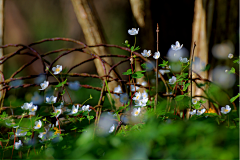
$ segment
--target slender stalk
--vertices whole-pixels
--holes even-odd
[[[156,111],[157,102],[158,92],[158,59],[156,59],[156,91],[155,100],[154,111]],[[159,48],[158,47],[159,43],[158,38],[159,40],[159,27],[157,22],[157,31],[156,29],[157,37],[157,53]]]

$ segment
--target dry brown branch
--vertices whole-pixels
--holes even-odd
[[[0,45],[3,45],[3,39],[4,37],[3,38],[4,33],[3,35],[4,31],[4,0],[0,0]],[[5,91],[1,91],[0,94],[0,104],[1,106],[1,102],[3,101],[3,95],[4,93],[3,92]],[[0,59],[3,55],[3,50],[4,49],[0,48]],[[3,70],[3,65],[0,65],[0,72],[1,70],[0,74],[4,71]],[[0,75],[0,81],[0,82],[5,81],[2,79],[2,75]],[[0,90],[2,87],[2,85],[0,85]],[[0,112],[1,114],[1,109]]]

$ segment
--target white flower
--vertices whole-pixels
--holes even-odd
[[[175,51],[179,50],[183,47],[183,43],[180,47],[180,44],[177,40],[175,44],[176,45],[171,45],[172,50],[176,50]]]
[[[33,105],[29,108],[30,113],[31,112],[36,112],[36,111],[38,107],[39,106]]]
[[[228,56],[229,59],[232,59],[233,58],[233,54],[231,53],[229,53]]]
[[[17,151],[22,145],[23,145],[20,139],[19,142],[15,142],[14,147]]]
[[[24,130],[20,129],[17,129],[17,132],[15,133],[16,137],[21,137],[26,135],[28,133],[26,132],[21,132]]]
[[[46,103],[50,104],[55,103],[56,103],[57,97],[52,96],[49,98],[50,97],[46,97]]]
[[[69,89],[74,90],[79,90],[80,89],[80,85],[79,81],[74,81],[76,82],[69,82],[68,85]]]
[[[142,97],[143,99],[148,98],[148,95],[145,90],[142,94]]]
[[[76,114],[78,112],[79,106],[78,104],[75,108],[75,105],[73,105],[72,108],[72,110],[70,114]]]
[[[169,73],[171,71],[169,70],[164,70],[160,69],[159,71],[163,76],[165,73]],[[160,75],[158,73],[158,78],[160,78]]]
[[[110,133],[112,133],[115,129],[115,125],[113,124],[110,129],[109,132]]]
[[[155,52],[153,57],[154,59],[158,59],[160,56],[160,52],[158,51],[159,52]]]
[[[90,105],[83,105],[82,108],[83,111],[87,111],[89,112],[93,109],[89,109]]]
[[[139,106],[143,107],[146,106],[148,99],[149,98],[145,98],[135,101],[136,105],[134,106]]]
[[[141,93],[140,92],[136,92],[135,95],[136,96],[131,99],[135,100],[140,100],[141,98]]]
[[[40,132],[38,136],[38,137],[42,139],[45,134],[46,136],[46,132]]]
[[[54,109],[54,113],[57,113],[56,117],[60,117],[58,116],[62,113],[62,109],[56,108]],[[61,106],[61,105],[60,104],[60,106]]]
[[[206,110],[204,107],[203,109],[199,110],[198,109],[196,114],[199,115],[203,114]]]
[[[14,128],[18,128],[19,126],[15,124],[14,120],[12,118],[12,122],[11,123],[5,122],[6,125]]]
[[[134,28],[130,29],[129,28],[128,33],[131,35],[137,35],[139,30],[139,27],[138,29]]]
[[[179,60],[183,63],[188,63],[189,60],[186,58],[184,58],[180,57]]]
[[[195,115],[196,113],[196,109],[194,110],[189,112],[190,115]]]
[[[169,84],[174,84],[176,81],[176,77],[174,76],[173,75],[171,79],[169,79]]]
[[[143,81],[141,84],[141,85],[146,87],[148,85],[146,81]]]
[[[124,93],[120,95],[120,102],[124,104],[128,104],[127,103],[129,99],[129,97],[127,93]]]
[[[114,92],[117,93],[122,93],[122,90],[120,85],[118,85],[118,86],[114,88]],[[120,97],[116,94],[113,95],[117,98],[118,98]]]
[[[192,102],[193,104],[197,104],[198,100],[196,99],[192,99]]]
[[[151,50],[146,51],[148,50],[143,50],[143,52],[141,53],[144,57],[148,57],[151,56]]]
[[[136,108],[135,107],[131,113],[132,115],[136,117],[137,116],[140,114],[141,110],[140,106],[138,109]]]
[[[33,103],[32,102],[30,103],[23,103],[25,104],[22,106],[20,107],[24,110],[28,110],[31,106],[32,108]]]
[[[44,90],[48,87],[49,83],[49,81],[44,81],[44,82],[40,84],[41,87],[42,88],[38,90]]]
[[[38,129],[41,128],[42,124],[41,120],[37,121],[35,123],[36,126],[34,126],[34,129]]]
[[[221,108],[221,113],[226,114],[230,112],[231,110],[230,106],[229,105],[225,105],[227,106]]]
[[[130,87],[132,92],[138,91],[140,87],[136,86],[134,88],[134,85],[130,85],[132,86]],[[136,91],[135,89],[136,87]]]
[[[32,96],[31,100],[33,103],[34,104],[42,104],[44,100],[43,97],[44,96],[41,96],[38,92],[34,92],[34,96]]]
[[[57,66],[52,68],[52,71],[54,71],[54,74],[59,74],[62,70],[62,66],[61,65],[57,65]]]

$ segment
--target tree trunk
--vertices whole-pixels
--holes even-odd
[[[87,44],[88,45],[93,45],[105,43],[105,38],[104,38],[100,22],[98,20],[97,15],[95,9],[93,5],[90,6],[91,1],[87,0],[72,0],[72,2],[79,24],[80,24],[84,34]],[[97,71],[100,76],[104,76],[105,74],[100,60],[99,59],[95,59],[94,61]],[[97,55],[106,55],[107,53],[106,49],[103,47],[96,47],[92,49]],[[117,82],[113,81],[108,83],[108,86],[110,90],[114,90],[114,88],[118,86]],[[122,105],[121,104],[118,99],[116,99],[113,95],[111,96],[115,101],[115,105],[117,108]],[[104,59],[107,63],[112,64],[112,62],[111,58],[106,58]],[[112,71],[110,75],[114,78],[117,78],[116,74]],[[107,74],[111,66],[106,65],[105,66],[107,72]]]

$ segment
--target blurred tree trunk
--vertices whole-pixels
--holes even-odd
[[[150,6],[150,1],[148,0],[130,0],[131,8],[134,16],[139,26],[140,30],[139,35],[141,36],[140,39],[141,49],[145,49],[149,50],[149,49],[153,51],[154,47],[154,39],[152,25],[152,20]],[[137,62],[136,65],[136,71],[140,71],[142,70],[139,62]],[[141,84],[144,80],[144,77],[136,79],[137,83]],[[137,27],[136,27],[134,28],[139,28]]]
[[[207,40],[206,21],[206,12],[204,8],[204,4],[205,0],[195,0],[194,11],[194,16],[192,30],[192,41],[191,54],[190,59],[194,58],[193,59],[194,62],[195,57],[201,58],[200,59],[201,65],[203,61],[206,64],[208,64],[208,44]],[[197,95],[202,96],[200,95],[204,96],[204,95],[203,91],[196,86],[195,83],[192,82],[192,93],[191,91],[191,87],[189,87],[189,90],[188,90],[193,97]],[[208,78],[208,72],[206,71],[202,72],[197,73],[203,78],[206,79]],[[193,72],[191,74],[193,79],[199,77]],[[196,47],[193,56],[193,52],[194,42],[196,42]],[[203,105],[207,108],[208,108],[208,101]],[[193,64],[192,67],[192,68],[194,72],[194,68],[197,68],[197,66]],[[187,118],[189,118],[189,111],[187,114]],[[197,83],[199,83],[202,81],[198,80]]]
[[[3,39],[4,27],[4,0],[0,0],[0,44],[2,47],[3,43]],[[1,70],[0,77],[0,81],[3,81],[1,73],[2,75],[3,71],[3,65],[0,65],[0,72]],[[2,97],[3,99],[3,91],[0,91],[0,101],[1,102],[3,101]],[[3,50],[1,47],[0,52],[0,59],[3,55]],[[0,85],[0,90],[2,87],[2,85]],[[0,112],[1,114],[1,110],[0,108]],[[3,105],[0,103],[1,106]]]
[[[93,45],[105,43],[105,39],[103,35],[103,31],[96,12],[91,0],[72,0],[72,2],[79,24],[80,24],[84,34],[87,44],[88,45]],[[105,74],[100,60],[99,59],[95,59],[94,61],[97,71],[100,76],[104,76]],[[107,54],[107,50],[103,47],[96,47],[92,49],[97,55],[105,55]],[[108,83],[109,88],[110,90],[114,90],[114,88],[118,86],[117,82],[113,81]],[[112,97],[115,101],[115,106],[117,107],[121,106],[121,104],[118,97],[118,99],[116,99],[112,94]],[[104,58],[104,59],[107,63],[112,64],[112,59],[110,58]],[[116,74],[112,71],[110,75],[114,78],[117,78]],[[110,68],[108,65],[105,65],[106,70],[108,74],[108,72]]]
[[[207,64],[211,64],[211,70],[218,64],[223,62],[217,60],[208,53],[211,53],[211,50],[214,45],[221,43],[227,40],[230,40],[238,51],[239,50],[238,45],[238,35],[236,32],[239,26],[238,23],[238,11],[239,1],[231,0],[195,0],[194,16],[192,34],[193,32],[192,39],[192,43],[196,42],[196,49],[193,57],[199,57],[201,62],[205,62]],[[203,95],[202,91],[197,88],[196,85],[193,85],[193,95]],[[200,75],[204,78],[209,78],[211,81],[212,79],[211,75],[208,75],[208,72],[201,72]],[[193,74],[193,79],[197,75]]]
[[[195,0],[194,16],[192,32],[192,43],[196,42],[196,46],[193,59],[194,61],[195,57],[201,58],[200,59],[201,64],[203,62],[206,64],[208,64],[208,46],[206,24],[206,12],[204,8],[204,3],[205,5],[206,0]],[[200,89],[193,83],[192,92],[192,96],[199,95],[203,95],[203,91]],[[208,72],[206,71],[202,72],[199,73],[199,74],[202,78],[207,79],[208,77]],[[198,77],[197,75],[193,73],[193,78],[197,78]],[[207,101],[204,105],[208,108],[208,103]],[[193,65],[193,71],[196,66]],[[202,82],[199,79],[198,83]],[[191,48],[191,52],[193,49],[194,48]]]

